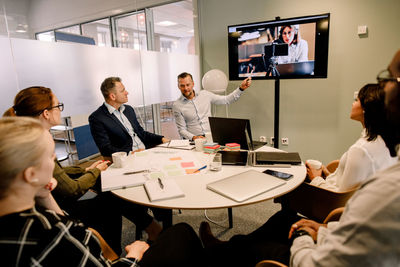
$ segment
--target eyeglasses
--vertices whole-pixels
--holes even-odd
[[[281,34],[286,35],[291,35],[291,31],[287,31],[289,32],[284,32]]]
[[[400,82],[400,77],[395,78],[395,77],[391,76],[393,75],[389,72],[390,71],[386,69],[381,71],[380,71],[377,76],[377,80],[380,86],[382,86],[386,84],[386,83],[390,81],[393,82]]]
[[[62,103],[57,104],[59,105],[49,107],[44,109],[38,113],[38,116],[42,114],[45,110],[50,110],[56,108],[57,108],[62,112],[64,109],[64,104]]]
[[[59,103],[58,105],[50,107],[51,108],[46,108],[49,110],[56,108],[57,108],[61,111],[65,110],[64,109],[64,104],[63,103]]]

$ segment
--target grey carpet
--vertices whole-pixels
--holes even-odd
[[[263,224],[264,224],[267,219],[280,209],[280,204],[276,204],[271,200],[255,204],[234,208],[233,209],[233,229],[228,229],[228,218],[227,209],[215,209],[206,211],[208,217],[212,220],[218,222],[218,225],[211,222],[209,222],[213,233],[217,237],[222,240],[229,240],[229,238],[236,234],[246,234],[253,231]],[[204,210],[182,210],[182,214],[177,211],[179,210],[173,210],[173,224],[185,222],[192,226],[194,230],[198,233],[199,226],[202,221],[208,221],[205,217]],[[123,219],[122,240],[122,248],[131,243],[135,240],[135,225],[125,218]],[[143,239],[147,238],[144,234]]]

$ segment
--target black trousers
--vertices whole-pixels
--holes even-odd
[[[172,266],[177,267],[200,266],[204,266],[204,251],[200,240],[192,227],[185,223],[179,223],[163,231],[151,246],[145,253],[142,259],[138,264],[142,267],[154,267],[158,266],[167,267]]]
[[[209,247],[205,249],[206,257],[210,263],[210,266],[250,266],[254,267],[260,260],[275,260],[285,264],[289,265],[290,255],[290,247],[292,242],[288,239],[288,235],[291,225],[300,219],[302,219],[294,212],[281,210],[275,214],[263,225],[253,232],[247,235],[234,235],[228,242],[215,246]]]
[[[73,219],[77,219],[83,222],[87,226],[96,229],[113,249],[117,254],[121,254],[121,240],[122,220],[122,216],[124,216],[135,224],[137,228],[143,230],[151,223],[153,219],[147,212],[147,207],[132,203],[119,198],[108,192],[101,193],[92,199],[79,201],[62,201],[61,206]]]

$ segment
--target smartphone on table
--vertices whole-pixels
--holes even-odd
[[[266,170],[262,172],[273,176],[279,178],[286,180],[287,180],[293,177],[293,174],[285,173],[286,172],[281,172],[269,169],[266,169]]]

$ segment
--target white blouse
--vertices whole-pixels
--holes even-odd
[[[366,180],[373,174],[380,170],[386,169],[387,167],[391,166],[397,162],[397,157],[391,157],[389,151],[380,135],[373,141],[367,141],[364,130],[361,137],[350,147],[348,151],[344,153],[340,159],[338,167],[334,173],[331,173],[325,180],[321,177],[315,177],[311,182],[311,184],[317,186],[335,191],[345,191],[357,186]]]

